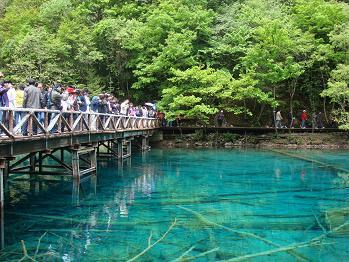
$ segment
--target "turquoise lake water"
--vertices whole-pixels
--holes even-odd
[[[349,151],[284,151],[280,152],[245,149],[227,150],[153,149],[145,153],[137,153],[121,165],[114,160],[104,160],[100,162],[97,177],[85,179],[79,187],[73,185],[71,181],[60,179],[29,182],[25,179],[18,178],[11,181],[5,196],[5,209],[4,218],[6,247],[0,254],[0,261],[23,258],[22,240],[30,257],[44,261],[126,261],[145,251],[136,261],[170,261],[174,260],[215,261],[234,259],[238,261],[248,258],[252,261],[348,261],[349,253],[349,202],[349,166]]]

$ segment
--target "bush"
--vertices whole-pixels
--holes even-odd
[[[237,139],[237,135],[232,133],[225,133],[224,132],[223,137],[224,142],[235,142]]]

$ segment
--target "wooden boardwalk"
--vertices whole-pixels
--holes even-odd
[[[154,118],[147,118],[108,114],[73,112],[64,112],[52,110],[40,110],[0,108],[0,202],[1,206],[0,221],[2,223],[4,200],[4,190],[8,177],[12,174],[24,174],[32,176],[39,175],[70,176],[73,182],[79,184],[82,177],[87,174],[95,175],[97,170],[97,156],[103,156],[113,157],[120,160],[131,156],[131,143],[138,144],[140,149],[145,150],[149,148],[148,143],[149,138],[159,126],[159,121]],[[2,237],[0,244],[3,245]]]

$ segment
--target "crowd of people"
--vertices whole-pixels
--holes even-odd
[[[72,86],[63,87],[62,85],[58,84],[46,88],[43,83],[37,82],[33,80],[29,80],[27,86],[23,85],[19,85],[16,89],[11,81],[7,80],[0,82],[0,107],[19,108],[42,109],[58,110],[62,111],[93,112],[107,114],[116,114],[141,117],[156,117],[157,114],[156,109],[154,104],[148,103],[141,106],[136,106],[127,99],[121,102],[114,96],[108,93],[104,93],[91,97],[87,89],[82,90],[76,89]]]
[[[299,117],[299,119],[295,117],[292,113],[293,112],[288,112],[287,117],[287,123],[284,123],[284,118],[283,118],[281,110],[278,110],[275,114],[275,127],[278,128],[285,128],[283,127],[290,128],[312,128],[319,129],[324,127],[322,119],[322,114],[323,113],[319,112],[318,113],[314,112],[312,114],[310,119],[306,110],[302,111]]]
[[[4,76],[0,71],[0,107],[5,107],[11,109],[19,108],[30,109],[42,109],[57,110],[65,112],[84,112],[108,114],[113,114],[129,116],[148,118],[158,117],[155,104],[151,103],[136,106],[128,99],[121,102],[114,96],[107,93],[102,93],[91,97],[87,89],[81,90],[77,89],[72,86],[64,86],[60,84],[56,84],[47,87],[42,83],[29,79],[27,85],[23,84],[16,86],[9,80],[1,80]],[[7,126],[9,121],[6,110],[0,110],[0,122]],[[18,124],[23,116],[23,112],[16,111],[14,117],[14,124]],[[44,112],[37,112],[36,115],[42,124],[44,121]],[[22,133],[26,133],[26,123],[22,129]],[[52,113],[49,120],[56,115]]]

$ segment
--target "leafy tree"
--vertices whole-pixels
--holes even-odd
[[[184,71],[174,70],[174,77],[170,79],[169,86],[163,90],[163,98],[159,104],[160,109],[164,111],[166,115],[169,119],[174,119],[177,115],[186,118],[202,120],[203,122],[208,123],[209,119],[220,110],[224,110],[236,114],[246,113],[251,114],[251,112],[245,105],[244,101],[250,99],[269,104],[273,103],[273,99],[267,94],[254,87],[256,82],[247,77],[237,80],[234,79],[228,71],[218,70],[207,68],[206,69],[195,66]]]
[[[339,106],[339,109],[334,110],[333,113],[334,121],[339,122],[340,128],[349,130],[349,65],[339,64],[336,69],[332,71],[330,81],[329,79],[328,88],[322,92],[322,96],[330,97],[331,102]]]

